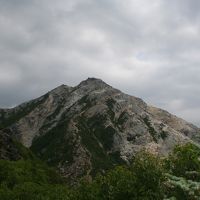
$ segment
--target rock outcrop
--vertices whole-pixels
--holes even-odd
[[[42,159],[51,165],[58,167],[61,174],[72,179],[76,179],[84,176],[88,177],[99,171],[103,171],[112,167],[120,163],[128,163],[135,153],[143,148],[145,148],[152,152],[165,155],[178,143],[193,142],[199,144],[200,140],[200,129],[193,125],[163,110],[149,106],[142,100],[136,97],[130,96],[108,85],[100,79],[89,78],[75,87],[71,87],[63,85],[51,91],[39,98],[23,104],[13,109],[0,109],[0,126],[2,130],[8,127],[20,142],[31,149]]]

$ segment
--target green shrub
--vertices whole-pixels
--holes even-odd
[[[200,170],[200,159],[199,161],[200,155],[200,149],[196,146],[194,144],[188,143],[187,144],[180,146],[176,146],[173,151],[166,160],[166,167],[172,175],[179,176],[187,178],[198,181],[200,181],[200,174],[199,176]]]
[[[135,175],[136,181],[136,185],[137,199],[146,199],[151,200],[162,199],[163,197],[163,186],[162,184],[165,179],[163,165],[162,166],[162,161],[159,157],[152,154],[146,151],[140,151],[142,152],[137,153],[133,160],[133,162],[131,166],[131,169]]]
[[[57,174],[54,169],[50,168],[37,159],[28,160],[10,161],[0,160],[0,196],[2,200],[85,200],[160,200],[164,199],[183,200],[198,200],[200,196],[200,183],[198,180],[197,175],[199,172],[199,148],[190,143],[183,146],[177,146],[167,159],[162,159],[146,151],[142,151],[136,154],[130,165],[123,166],[119,166],[102,174],[97,175],[91,182],[83,181],[77,185],[69,188],[64,181]],[[192,175],[193,180],[190,179]]]

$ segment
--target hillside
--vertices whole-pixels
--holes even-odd
[[[44,161],[57,168],[62,176],[75,180],[78,178],[85,176],[89,178],[98,172],[103,172],[119,164],[129,163],[135,153],[144,148],[153,153],[165,155],[171,151],[176,144],[180,144],[188,142],[200,143],[200,129],[193,125],[163,110],[148,105],[142,100],[136,97],[130,96],[110,86],[101,80],[93,78],[89,78],[75,87],[71,87],[62,85],[42,96],[29,102],[24,103],[12,109],[0,109],[0,125],[2,132],[7,128],[17,141],[29,148]]]

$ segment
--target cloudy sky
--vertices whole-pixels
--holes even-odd
[[[0,107],[9,107],[14,106],[22,102],[39,96],[58,85],[63,84],[74,86],[87,77],[99,77],[109,84],[129,94],[143,98],[148,103],[165,109],[183,118],[200,126],[200,22],[200,0],[194,0],[70,0],[0,0]]]

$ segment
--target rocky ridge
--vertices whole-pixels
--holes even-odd
[[[145,148],[152,152],[165,155],[178,143],[193,142],[199,145],[200,139],[200,129],[193,125],[163,110],[148,105],[142,100],[136,97],[130,96],[108,85],[100,79],[89,78],[75,87],[71,87],[62,85],[49,92],[43,96],[12,109],[0,109],[0,126],[2,130],[9,128],[15,138],[38,155],[43,160],[52,165],[57,167],[62,175],[73,180],[84,176],[88,177],[100,171],[103,171],[121,163],[128,163],[135,153],[143,148]]]

